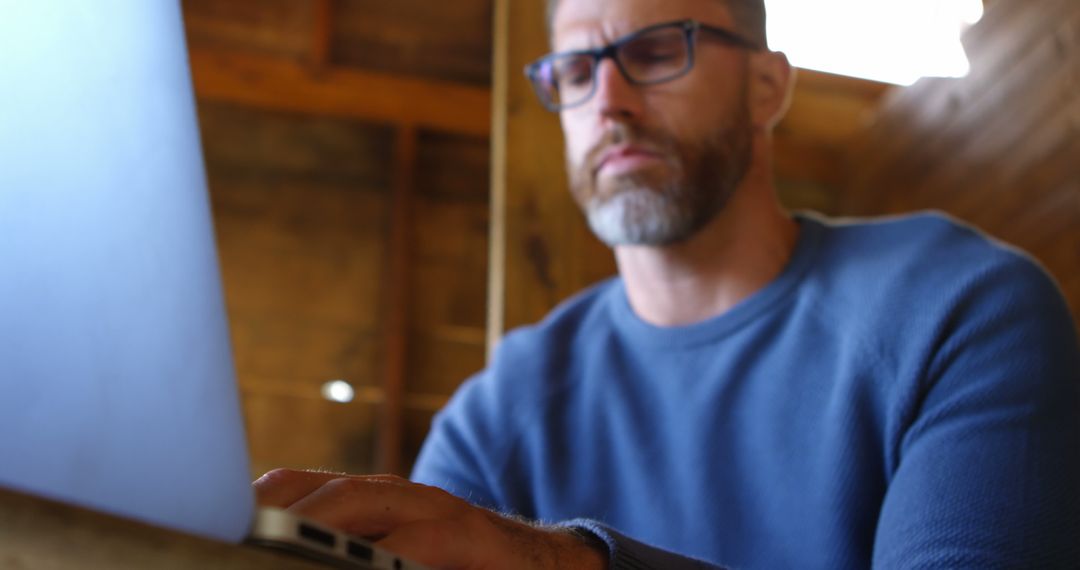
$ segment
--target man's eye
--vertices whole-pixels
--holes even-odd
[[[591,66],[587,62],[581,61],[569,63],[561,67],[557,72],[558,82],[560,86],[569,87],[578,87],[586,85],[591,82],[592,74]]]
[[[634,52],[631,56],[634,61],[640,63],[651,64],[668,63],[676,60],[681,56],[676,50],[652,50],[645,52]]]
[[[640,41],[624,46],[621,54],[624,59],[639,64],[660,64],[673,62],[682,58],[685,50],[681,42],[677,42],[666,40],[661,41],[655,40],[638,40]]]

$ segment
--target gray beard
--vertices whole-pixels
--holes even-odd
[[[596,236],[610,247],[621,245],[666,245],[687,239],[703,225],[694,212],[680,206],[680,200],[672,198],[670,194],[658,192],[649,187],[624,187],[603,201],[593,201],[587,206],[585,214],[591,229]]]
[[[727,123],[720,125],[706,139],[694,141],[677,141],[662,132],[652,133],[625,123],[616,124],[605,135],[604,140],[590,151],[580,164],[573,164],[568,154],[567,161],[571,190],[595,235],[610,247],[623,245],[664,246],[682,242],[690,238],[711,222],[725,208],[749,169],[752,158],[753,131],[744,87],[741,101]],[[667,172],[661,176],[647,171],[600,180],[592,169],[603,149],[611,145],[637,142],[665,153]]]
[[[612,181],[615,187],[595,197],[582,207],[589,225],[596,236],[610,247],[623,245],[662,246],[682,242],[693,236],[717,216],[725,207],[749,168],[751,136],[748,129],[736,129],[721,134],[707,144],[697,159],[699,164],[682,164],[684,169],[660,187],[651,187],[645,177],[628,176]]]

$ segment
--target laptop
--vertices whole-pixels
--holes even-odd
[[[78,2],[0,0],[0,253],[0,483],[2,487],[59,500],[209,538],[237,543],[246,540],[295,550],[319,559],[371,569],[421,569],[364,541],[275,510],[259,511],[255,506],[216,253],[180,9],[177,1],[113,0]]]

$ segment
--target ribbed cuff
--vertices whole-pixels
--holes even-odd
[[[723,568],[692,558],[661,550],[634,540],[596,521],[585,519],[576,519],[559,523],[558,526],[572,529],[590,535],[600,544],[606,545],[609,553],[609,570],[723,570]]]

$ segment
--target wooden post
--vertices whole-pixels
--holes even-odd
[[[313,0],[313,19],[312,42],[310,48],[310,64],[317,69],[325,68],[331,63],[332,33],[334,6],[334,0]]]
[[[401,126],[398,131],[395,147],[394,182],[387,253],[384,318],[385,359],[384,370],[384,397],[379,426],[379,469],[385,472],[401,474],[404,419],[404,396],[408,366],[410,251],[411,204],[417,161],[417,132],[413,126]]]
[[[510,78],[508,59],[510,0],[493,0],[493,37],[492,118],[491,131],[489,253],[487,324],[486,328],[487,360],[491,360],[495,348],[503,333],[505,313],[505,291],[504,284],[506,253],[506,156],[509,84]]]
[[[577,206],[569,195],[563,161],[563,143],[558,118],[540,105],[522,71],[526,64],[550,50],[544,24],[544,2],[521,2],[495,0],[495,37],[492,150],[492,170],[491,273],[489,283],[489,351],[505,330],[539,320],[558,303],[592,282],[615,272],[614,262],[609,250],[591,235]]]

